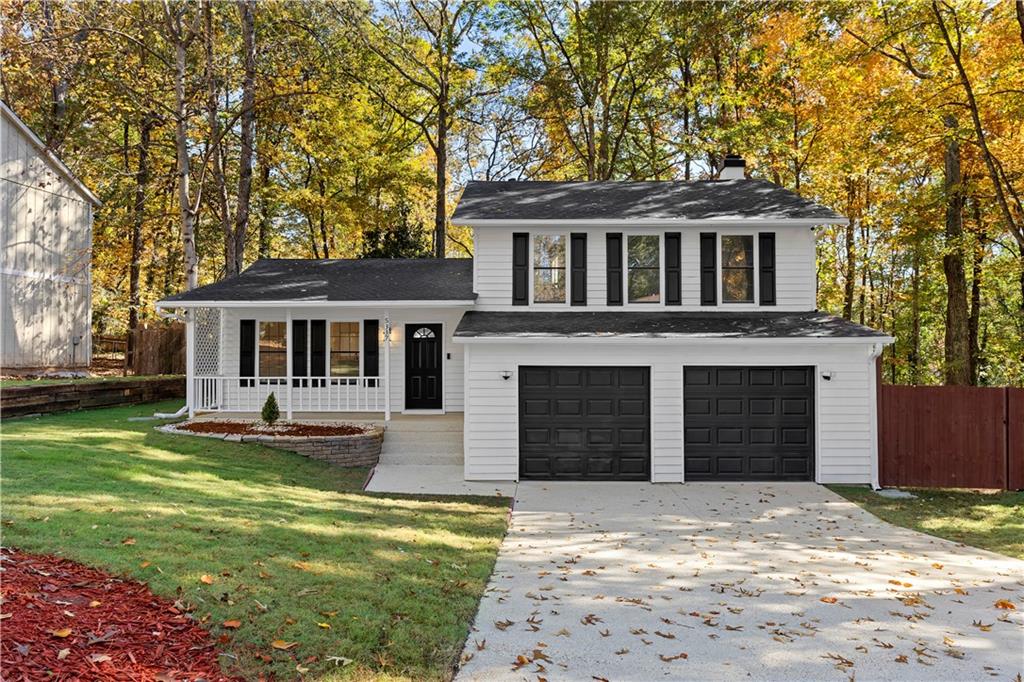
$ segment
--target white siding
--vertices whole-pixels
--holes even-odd
[[[776,234],[776,275],[777,305],[762,308],[756,305],[727,304],[713,307],[700,305],[699,260],[699,236],[701,232],[715,232],[719,234],[757,234],[758,230],[736,224],[719,226],[714,228],[648,229],[631,227],[611,228],[564,229],[566,235],[572,232],[586,232],[588,236],[587,257],[587,309],[606,309],[606,233],[621,232],[625,235],[636,234],[658,234],[671,231],[682,232],[682,306],[637,304],[613,307],[617,311],[682,310],[721,310],[734,311],[762,309],[780,311],[810,311],[816,309],[816,274],[815,231],[806,227],[784,227],[767,230]],[[548,304],[512,307],[511,303],[512,293],[512,232],[531,231],[525,228],[479,228],[474,230],[474,261],[477,302],[476,310],[534,309],[550,311],[570,307]],[[584,310],[577,306],[574,311]]]
[[[560,339],[552,342],[520,343],[467,343],[466,402],[470,406],[465,419],[465,477],[469,480],[515,480],[518,476],[518,366],[523,365],[646,365],[651,367],[652,421],[652,481],[659,482],[683,481],[682,406],[682,366],[687,365],[812,365],[816,367],[816,478],[821,483],[871,483],[874,446],[874,362],[869,358],[869,344],[838,344],[825,341],[796,344],[787,343],[714,341],[703,344],[657,341],[625,343]],[[820,374],[827,371],[833,375],[830,381],[821,380]],[[503,381],[502,371],[512,371],[513,377]]]
[[[390,366],[391,382],[391,404],[394,411],[402,411],[404,402],[405,325],[413,323],[442,323],[444,342],[442,359],[443,363],[444,409],[450,412],[463,412],[464,401],[463,358],[465,346],[452,342],[452,334],[463,314],[462,309],[392,308],[389,312],[393,330]],[[239,337],[240,319],[250,319],[261,321],[285,321],[287,313],[284,308],[224,308],[224,338],[222,376],[237,376],[239,369]],[[383,325],[385,312],[384,308],[297,308],[292,308],[291,319],[361,322],[368,319],[376,319]],[[383,342],[379,344],[380,358],[380,375],[384,372]]]
[[[91,354],[90,256],[93,207],[38,152],[36,147],[5,115],[0,116],[0,285],[0,367],[26,367],[88,365]]]

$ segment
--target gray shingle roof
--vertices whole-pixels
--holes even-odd
[[[472,289],[472,259],[337,259],[325,260],[303,259],[264,259],[257,262],[238,275],[164,299],[161,303],[215,301],[425,301],[455,300],[468,301],[476,299]]]
[[[845,220],[838,213],[770,182],[758,180],[730,180],[726,181],[594,182],[468,182],[451,221],[458,224],[470,224],[478,220],[662,220],[793,219],[836,222]]]
[[[476,338],[485,337],[602,337],[612,336],[720,338],[799,338],[888,337],[885,333],[824,313],[816,312],[793,313],[789,312],[628,312],[612,311],[590,312],[507,312],[469,311],[463,317],[455,332],[456,337]]]

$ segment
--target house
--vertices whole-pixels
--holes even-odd
[[[99,200],[29,128],[4,102],[0,104],[0,283],[0,368],[39,368],[89,366],[91,358],[91,279],[90,274],[93,210],[101,205]]]
[[[463,413],[464,475],[467,480],[572,479],[671,482],[717,480],[811,480],[826,483],[877,483],[875,361],[891,336],[816,311],[815,228],[846,220],[838,214],[769,182],[741,179],[692,182],[470,182],[451,222],[473,228],[474,260],[263,260],[238,276],[163,300],[159,306],[189,311],[190,407],[193,411],[256,411],[272,390],[289,412]]]

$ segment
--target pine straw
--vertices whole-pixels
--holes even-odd
[[[171,602],[154,596],[144,583],[114,577],[106,573],[59,557],[29,554],[4,548],[0,552],[3,631],[0,646],[4,680],[71,679],[137,680],[206,680],[210,682],[235,679],[222,674],[218,661],[218,655],[209,634]]]

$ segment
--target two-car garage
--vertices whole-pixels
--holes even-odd
[[[523,479],[608,480],[643,481],[651,480],[651,369],[643,366],[520,366],[519,371],[519,477]],[[814,480],[814,373],[811,367],[771,366],[682,366],[682,434],[685,480]]]

